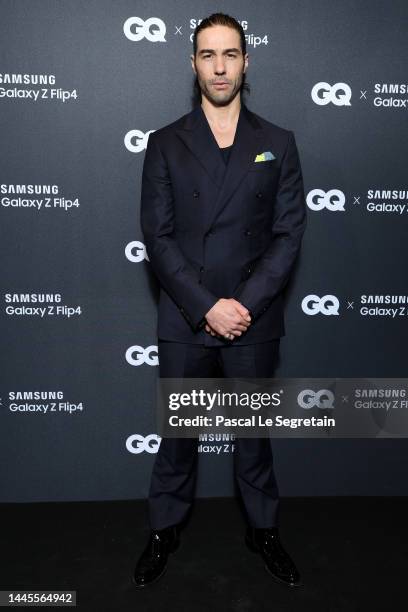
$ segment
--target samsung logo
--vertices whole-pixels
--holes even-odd
[[[355,397],[366,398],[406,398],[406,389],[355,389]]]
[[[370,189],[367,193],[368,198],[373,199],[380,199],[384,200],[395,199],[400,200],[408,198],[408,190],[374,190]]]
[[[376,83],[374,86],[374,93],[387,93],[400,94],[404,94],[408,93],[408,85],[404,83],[402,84],[398,84]]]
[[[8,395],[10,400],[48,400],[63,399],[63,391],[18,391],[16,392],[10,391]]]
[[[387,304],[404,304],[408,303],[407,295],[361,295],[361,303]]]
[[[0,73],[0,83],[9,84],[21,84],[40,85],[55,84],[56,80],[55,75],[39,74],[31,74],[9,73]]]
[[[23,184],[0,184],[0,192],[3,194],[22,194],[51,195],[55,195],[59,193],[58,186],[56,185],[46,185],[40,184],[36,185],[30,184],[25,185]]]
[[[5,302],[8,303],[61,303],[63,297],[58,293],[54,294],[50,293],[5,293]]]

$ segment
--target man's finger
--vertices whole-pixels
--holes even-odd
[[[238,301],[234,299],[234,304],[236,309],[239,313],[244,319],[249,321],[251,318],[248,309],[239,302]]]
[[[210,333],[212,337],[216,335],[216,332],[207,324],[205,327],[206,332]]]
[[[251,324],[249,321],[241,320],[239,321],[231,324],[231,328],[232,326],[233,328],[241,331],[245,331],[250,325]]]

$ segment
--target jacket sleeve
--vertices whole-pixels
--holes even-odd
[[[255,263],[252,273],[236,290],[234,297],[252,313],[253,321],[265,312],[274,298],[282,291],[287,281],[301,245],[302,237],[306,227],[306,210],[302,172],[297,148],[293,132],[289,131],[287,147],[282,160],[276,199],[272,204],[274,208],[271,231],[271,244]]]
[[[166,161],[161,151],[154,132],[149,137],[143,165],[140,216],[141,226],[150,263],[162,286],[177,305],[194,331],[201,329],[205,323],[204,316],[219,299],[198,282],[198,274],[186,259],[174,237],[174,220],[173,191]]]

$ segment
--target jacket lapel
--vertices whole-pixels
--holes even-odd
[[[255,115],[242,103],[234,140],[228,164],[226,169],[217,143],[200,104],[185,117],[183,127],[176,131],[196,158],[197,158],[217,187],[218,193],[208,208],[206,230],[210,228],[215,219],[231,198],[249,170],[254,161],[256,154],[262,151],[262,140],[264,133],[260,124]]]
[[[192,111],[186,115],[182,127],[176,131],[178,136],[182,139],[191,152],[198,160],[218,188],[221,188],[225,171],[221,155],[218,150],[218,146],[201,106],[199,105]]]

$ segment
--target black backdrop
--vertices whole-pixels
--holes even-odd
[[[1,0],[0,47],[1,351],[0,411],[1,501],[126,499],[146,496],[156,444],[154,418],[155,380],[157,376],[156,284],[145,255],[139,221],[141,171],[148,133],[169,123],[190,110],[193,77],[190,64],[191,38],[196,22],[218,9],[240,19],[248,37],[250,95],[244,99],[251,110],[281,126],[295,131],[302,164],[308,203],[308,224],[298,265],[287,293],[286,328],[277,377],[406,377],[407,314],[393,316],[381,302],[391,295],[402,301],[407,294],[406,241],[408,197],[407,186],[407,4],[402,0],[389,3],[373,0],[330,2],[323,1],[188,2]],[[407,495],[406,463],[408,456],[406,440],[284,440],[273,440],[280,495]],[[197,496],[232,495],[231,452],[211,452],[218,444],[202,443]],[[336,297],[339,305],[336,315],[325,314],[324,306],[312,315],[303,306],[311,295]],[[383,310],[365,314],[366,296],[376,296]]]

